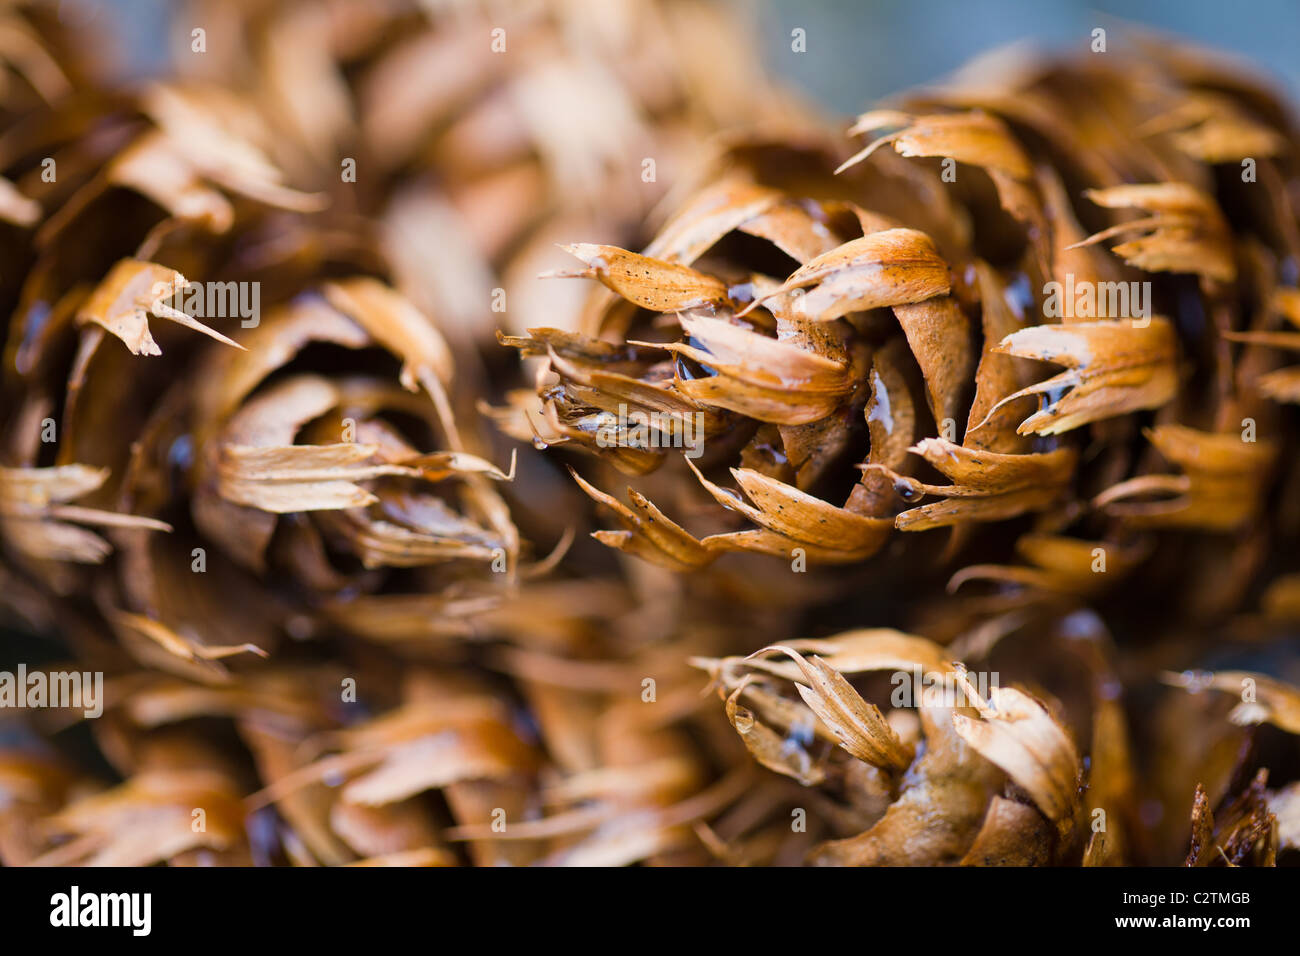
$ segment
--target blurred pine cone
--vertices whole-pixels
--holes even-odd
[[[768,82],[741,24],[723,4],[693,0],[637,0],[603,5],[554,0],[434,3],[417,0],[193,0],[176,19],[178,71],[220,83],[238,76],[278,134],[272,155],[296,180],[329,193],[334,206],[373,216],[400,291],[442,322],[453,340],[485,344],[488,362],[501,361],[491,339],[503,323],[517,331],[577,310],[582,290],[535,283],[536,274],[565,261],[556,244],[577,233],[615,242],[643,242],[646,217],[712,136],[729,127],[798,120],[790,95]],[[194,53],[190,31],[206,30],[206,51]],[[354,181],[343,181],[340,168],[353,163]]]
[[[568,246],[583,267],[567,273],[600,281],[576,331],[540,327],[502,341],[546,362],[535,397],[520,394],[498,415],[509,432],[592,454],[600,466],[576,481],[622,525],[594,536],[609,547],[698,579],[743,551],[773,556],[795,574],[819,564],[850,566],[831,579],[846,597],[806,617],[821,638],[780,642],[753,659],[701,659],[726,702],[727,717],[760,763],[819,791],[821,836],[859,835],[814,849],[813,860],[838,863],[1171,862],[1187,855],[1186,828],[1198,785],[1195,862],[1272,862],[1295,829],[1287,791],[1265,798],[1265,783],[1295,779],[1297,750],[1262,731],[1200,733],[1225,745],[1193,753],[1169,739],[1224,721],[1226,709],[1200,703],[1180,727],[1160,683],[1245,690],[1232,722],[1296,733],[1295,558],[1300,509],[1295,378],[1277,348],[1295,348],[1300,260],[1298,135],[1283,105],[1253,79],[1191,51],[1138,37],[1133,51],[1064,62],[984,61],[947,84],[861,115],[852,130],[867,146],[852,156],[829,137],[757,139],[732,149],[641,254],[597,243]],[[912,672],[949,690],[944,705],[875,709],[868,672]],[[827,623],[846,618],[858,625],[901,625],[940,642],[880,630],[832,636]],[[1209,852],[1209,806],[1231,809],[1232,835],[1215,836],[1227,853]],[[977,694],[964,668],[1018,682]],[[1134,763],[1120,691],[1131,714],[1146,716]],[[626,504],[604,490],[620,474],[637,479]],[[1147,753],[1181,754],[1138,780]],[[733,834],[726,851],[743,858],[753,834]],[[1248,743],[1270,739],[1272,766]],[[1207,665],[1232,668],[1228,676],[1190,673]]]
[[[276,46],[272,69],[290,48],[323,54],[336,80],[355,79],[359,128],[334,128],[320,141],[285,112],[331,87],[305,66],[240,88],[195,78],[120,93],[98,81],[33,98],[14,86],[0,170],[12,184],[14,262],[28,264],[5,293],[14,313],[6,344],[0,508],[4,605],[62,645],[49,666],[106,673],[104,714],[78,739],[79,710],[31,712],[0,740],[0,859],[5,863],[279,863],[634,862],[704,854],[688,823],[735,798],[747,769],[710,792],[714,763],[677,724],[702,715],[688,655],[736,650],[716,612],[676,615],[652,584],[609,575],[541,581],[555,565],[523,544],[501,489],[514,478],[513,462],[496,462],[474,402],[514,380],[506,362],[491,382],[474,347],[492,314],[492,288],[442,297],[429,283],[464,285],[512,264],[554,217],[616,231],[620,217],[637,229],[660,187],[619,157],[595,157],[604,180],[576,197],[565,129],[569,125],[671,161],[733,106],[723,83],[707,104],[686,74],[651,74],[620,56],[637,39],[662,50],[669,21],[696,44],[731,26],[706,4],[641,4],[632,23],[610,24],[558,3],[510,14],[508,42],[527,45],[528,56],[472,59],[476,70],[439,94],[410,69],[451,67],[483,16],[474,9],[431,23],[415,4],[250,5],[234,22],[253,51],[266,51],[260,30],[327,29],[324,41]],[[562,43],[566,26],[620,27],[602,66]],[[543,477],[518,498],[562,528],[580,495],[559,496]],[[340,172],[349,147],[365,145],[355,183]],[[582,89],[583,71],[618,68],[615,80]],[[639,135],[603,125],[625,107]],[[437,102],[382,104],[404,90]],[[555,85],[570,91],[570,111],[554,111]],[[576,111],[592,95],[607,109]]]

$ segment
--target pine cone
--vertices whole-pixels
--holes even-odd
[[[0,752],[0,863],[84,864],[1067,864],[1272,864],[1297,849],[1296,674],[1287,642],[1298,613],[1295,373],[1285,364],[1296,292],[1296,136],[1279,102],[1248,80],[1176,48],[979,74],[860,117],[861,155],[763,79],[717,7],[689,0],[596,6],[285,2],[191,3],[175,80],[117,92],[35,5],[17,13],[59,68],[3,88],[0,208],[13,267],[0,277],[14,315],[6,348],[0,498],[0,600],[72,657],[52,668],[106,674],[101,714],[47,706],[6,725]],[[605,289],[534,278],[574,236],[604,242],[568,247]],[[740,117],[767,129],[714,141],[704,170],[684,174],[699,142]],[[584,471],[568,486],[548,455],[511,452],[491,425]],[[671,182],[678,211],[638,255]],[[636,482],[628,506],[605,492],[616,472]],[[574,539],[609,510],[623,526]]]
[[[730,803],[745,788],[747,766],[718,782],[687,723],[705,721],[690,654],[735,652],[735,617],[708,605],[693,613],[654,593],[656,583],[608,573],[547,579],[567,545],[545,560],[521,541],[512,514],[519,502],[563,527],[582,498],[535,476],[524,495],[502,498],[515,469],[497,458],[474,413],[477,397],[514,384],[514,368],[499,361],[490,382],[474,351],[475,334],[442,299],[432,320],[428,280],[465,280],[454,261],[429,270],[426,246],[394,232],[399,218],[447,252],[483,253],[485,268],[506,270],[553,216],[591,228],[602,219],[557,186],[573,187],[567,168],[543,173],[554,129],[492,158],[461,143],[455,128],[492,130],[500,98],[441,101],[419,129],[387,129],[411,118],[356,99],[368,147],[387,142],[395,152],[361,158],[362,197],[309,137],[285,137],[284,91],[269,76],[249,91],[210,81],[157,82],[132,95],[93,84],[42,105],[16,101],[3,169],[38,226],[13,232],[23,272],[6,351],[5,456],[0,473],[3,602],[38,630],[57,635],[75,659],[49,664],[107,674],[101,714],[86,722],[105,767],[70,759],[56,734],[84,717],[76,708],[31,713],[0,750],[0,857],[6,864],[389,863],[610,863],[707,859],[689,823]],[[338,51],[352,78],[389,73],[404,83],[415,7],[386,12],[364,49]],[[646,135],[684,141],[715,124],[685,84],[645,114]],[[578,68],[558,41],[560,6],[537,9],[529,71],[562,75]],[[700,25],[710,7],[670,4],[696,43],[727,24]],[[642,65],[623,64],[637,89],[605,89],[606,97],[664,94]],[[626,209],[591,198],[637,228],[657,186],[649,182]],[[324,6],[282,4],[256,14],[312,23]],[[466,24],[436,25],[417,44],[464,42]],[[484,94],[504,83],[493,60],[468,85]],[[500,189],[528,212],[527,222],[500,218]],[[480,326],[491,314],[487,293],[469,308]],[[371,16],[377,7],[358,3],[329,14]],[[336,42],[362,41],[343,18]],[[436,212],[464,202],[451,228]],[[461,228],[496,251],[467,247]],[[658,22],[658,4],[637,8]]]
[[[180,48],[176,64],[182,73],[222,82],[240,76],[283,141],[275,158],[300,181],[329,193],[335,206],[374,217],[399,290],[441,321],[453,339],[484,345],[488,363],[501,363],[491,339],[502,322],[517,330],[577,310],[582,290],[535,284],[536,273],[564,263],[556,245],[575,232],[628,243],[645,241],[644,220],[713,134],[739,123],[794,119],[791,97],[769,83],[744,39],[745,29],[721,5],[693,0],[652,0],[596,5],[537,0],[506,4],[466,3],[446,7],[409,0],[229,3],[194,0],[177,22],[205,28],[211,40],[203,54]]]
[[[594,455],[603,468],[576,482],[622,526],[593,535],[603,544],[674,571],[706,576],[739,551],[772,556],[796,573],[818,564],[850,567],[831,579],[846,597],[807,616],[818,632],[847,615],[859,626],[902,625],[931,639],[880,630],[774,643],[750,658],[703,658],[733,725],[758,763],[817,791],[819,836],[846,837],[809,848],[820,863],[1125,863],[1182,859],[1194,788],[1211,778],[1222,809],[1261,758],[1240,740],[1139,781],[1135,768],[1188,727],[1165,726],[1131,746],[1124,708],[1155,707],[1156,682],[1247,689],[1233,722],[1297,730],[1285,715],[1300,699],[1294,686],[1244,668],[1225,675],[1167,674],[1233,658],[1231,638],[1274,649],[1267,670],[1294,676],[1295,658],[1285,652],[1297,530],[1294,385],[1276,350],[1300,341],[1276,326],[1295,317],[1297,133],[1277,99],[1230,69],[1205,67],[1193,52],[1137,41],[1140,54],[970,71],[957,83],[861,115],[851,131],[868,143],[851,157],[830,136],[755,140],[734,148],[642,253],[594,243],[568,246],[583,268],[562,274],[600,281],[575,331],[540,327],[502,341],[547,363],[536,391],[498,416],[515,435],[526,418],[545,442]],[[1262,781],[1230,808],[1229,862],[1272,862],[1282,846],[1272,829]],[[885,715],[844,676],[912,672],[946,691],[935,706],[899,705]],[[738,831],[718,840],[728,856],[746,859],[773,834]],[[1211,815],[1201,794],[1191,860],[1210,862]],[[639,480],[628,505],[604,491],[616,471]],[[969,683],[976,667],[1019,682],[982,692]],[[1200,705],[1193,725],[1224,720],[1224,710]],[[952,528],[935,548],[923,532]],[[1141,817],[1159,805],[1164,827]],[[1061,658],[1086,664],[1060,674]],[[1293,776],[1293,755],[1276,769]]]

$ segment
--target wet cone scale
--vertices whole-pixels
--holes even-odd
[[[845,133],[764,81],[720,7],[659,0],[619,5],[522,4],[500,25],[486,5],[193,3],[212,36],[238,37],[160,80],[119,88],[32,4],[6,11],[13,81],[0,88],[0,232],[8,254],[0,478],[0,585],[9,619],[45,636],[42,669],[103,674],[99,714],[64,705],[0,712],[0,861],[5,865],[1275,865],[1300,847],[1300,681],[1293,639],[1300,612],[1300,472],[1296,471],[1300,144],[1284,103],[1239,69],[1140,35],[1108,57],[992,60],[860,115]]]

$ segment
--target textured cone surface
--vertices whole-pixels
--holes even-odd
[[[1296,349],[1296,136],[1283,104],[1228,69],[1199,66],[1194,52],[1136,39],[1126,55],[968,71],[953,85],[860,116],[850,132],[865,144],[853,153],[832,136],[750,140],[729,151],[641,253],[605,245],[568,245],[578,263],[560,275],[599,281],[576,329],[535,328],[504,343],[546,361],[535,396],[517,395],[513,412],[543,424],[542,441],[571,450],[578,484],[619,526],[594,534],[600,543],[699,582],[749,551],[792,575],[835,564],[829,605],[805,619],[818,632],[844,606],[858,625],[900,622],[925,635],[902,657],[865,632],[777,644],[750,658],[701,658],[749,755],[768,770],[819,791],[842,815],[818,820],[824,838],[808,859],[830,864],[1116,864],[1182,860],[1191,817],[1198,863],[1272,863],[1283,849],[1268,820],[1290,792],[1248,783],[1255,764],[1232,745],[1291,732],[1259,687],[1295,703],[1295,656],[1286,652],[1297,528],[1294,407],[1286,349]],[[1264,673],[1160,675],[1152,664],[1175,670],[1271,645]],[[1199,752],[1171,743],[1179,716],[1220,744]],[[1208,778],[1231,823],[1218,825],[1192,792]],[[1134,697],[1158,726],[1130,740]],[[1146,780],[1135,771],[1148,747],[1170,754]],[[1139,819],[1144,794],[1160,804],[1166,818],[1155,827]],[[748,833],[725,844],[737,860],[761,841]],[[1240,706],[1200,692],[1207,687],[1238,694]],[[1291,758],[1271,771],[1293,780]],[[774,650],[798,660],[777,667]]]
[[[556,223],[632,237],[688,152],[746,103],[760,88],[703,89],[697,65],[619,61],[634,37],[662,48],[677,36],[734,50],[731,23],[713,6],[689,3],[627,5],[628,23],[586,23],[602,56],[580,58],[565,37],[585,18],[567,4],[537,4],[507,26],[521,57],[461,57],[486,14],[436,17],[413,4],[282,4],[209,10],[272,75],[230,66],[118,95],[73,73],[58,89],[6,88],[6,239],[27,270],[3,276],[13,317],[6,342],[0,504],[4,604],[30,627],[60,636],[64,649],[48,668],[86,667],[104,673],[103,714],[87,721],[77,708],[31,714],[4,737],[0,859],[7,864],[373,864],[617,863],[708,858],[689,825],[728,806],[744,790],[749,768],[723,775],[685,725],[704,717],[689,654],[730,652],[721,608],[666,618],[652,590],[609,573],[556,573],[567,511],[581,518],[584,496],[553,479],[518,495],[514,457],[475,406],[516,381],[509,354],[492,342],[494,294],[538,271],[530,259]],[[90,732],[106,766],[87,767],[67,754],[57,734]],[[420,70],[462,68],[457,89],[430,90]],[[604,153],[591,153],[600,126],[620,116],[637,127],[629,140],[607,127]],[[279,62],[307,34],[319,64]],[[525,541],[514,519],[520,509],[545,542],[545,551]],[[301,99],[334,91],[345,108],[333,114]],[[643,181],[642,155],[665,163]],[[41,180],[47,154],[59,175]]]
[[[38,49],[1,91],[0,227],[9,257],[0,476],[0,605],[58,646],[41,668],[104,673],[101,715],[74,706],[20,711],[0,736],[0,862],[8,864],[731,865],[1271,864],[1295,855],[1300,694],[1287,640],[1297,620],[1295,414],[1297,138],[1282,105],[1251,81],[1170,45],[1068,64],[1018,63],[861,115],[846,138],[766,84],[728,18],[710,3],[442,5],[384,2],[193,3],[190,17],[233,41],[177,59],[176,77],[118,93],[39,3],[6,13]],[[761,132],[709,137],[744,121]]]

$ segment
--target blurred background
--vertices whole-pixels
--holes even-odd
[[[842,112],[856,112],[873,99],[930,80],[952,70],[979,53],[1005,43],[1028,39],[1049,49],[1087,50],[1093,28],[1117,32],[1129,23],[1167,31],[1248,58],[1295,94],[1300,91],[1300,3],[1295,0],[1250,0],[1228,3],[1217,0],[904,0],[760,0],[764,39],[769,43],[768,62],[825,105]],[[808,30],[808,53],[792,54],[788,37],[797,26]]]
[[[1300,94],[1300,3],[1295,0],[1250,0],[1228,3],[1217,0],[737,0],[738,5],[752,9],[768,64],[826,107],[845,114],[857,111],[876,98],[943,75],[982,51],[1013,41],[1029,40],[1051,49],[1086,49],[1094,27],[1119,28],[1126,23],[1161,29],[1244,56],[1274,77],[1294,95]],[[140,76],[163,70],[166,64],[171,0],[86,0],[123,50],[130,51],[130,70]],[[806,31],[806,53],[791,51],[791,32],[798,27]]]

